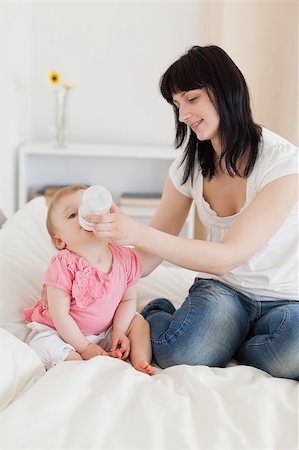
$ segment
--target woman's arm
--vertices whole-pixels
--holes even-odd
[[[174,236],[168,232],[163,232],[151,227],[139,224],[127,216],[120,213],[116,213],[101,217],[100,222],[95,225],[95,233],[102,237],[107,237],[121,244],[132,244],[146,252],[150,252],[155,256],[180,266],[196,271],[211,273],[221,276],[240,265],[247,260],[266,244],[270,240],[283,224],[298,199],[298,175],[289,175],[280,178],[266,185],[256,196],[248,207],[242,213],[226,235],[222,242],[218,243],[186,239]],[[170,195],[168,201],[172,204],[175,196]]]
[[[158,208],[150,222],[149,226],[158,230],[175,236],[179,234],[185,222],[192,203],[192,199],[180,193],[173,185],[168,176],[164,185],[162,197]],[[124,236],[124,240],[120,239],[117,243],[125,245],[129,243],[129,240],[132,245],[135,237],[134,224],[138,227],[138,223],[121,212],[121,211],[114,203],[111,209],[112,214],[103,219],[104,216],[88,216],[87,219],[96,224],[94,232],[100,237],[110,237],[111,227],[114,226],[119,229],[119,233]],[[142,277],[146,276],[154,270],[162,261],[163,257],[156,255],[142,247],[136,246],[134,250],[140,258],[142,263]],[[130,236],[125,236],[124,229],[125,223],[121,220],[128,221],[127,228],[132,228]],[[107,217],[109,217],[108,221],[109,223],[112,216],[115,220],[114,225],[103,223],[107,221]],[[121,216],[113,216],[113,213],[122,213]],[[105,232],[107,229],[107,235]]]
[[[150,222],[148,225],[160,231],[177,236],[180,232],[185,222],[192,204],[192,199],[182,194],[175,189],[168,176],[164,185],[163,194],[158,208]],[[146,276],[150,273],[162,262],[163,258],[159,257],[140,247],[135,247],[134,250],[142,260],[142,277]]]

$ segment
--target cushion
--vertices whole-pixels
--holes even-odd
[[[7,405],[19,395],[24,392],[39,378],[44,375],[45,371],[43,364],[33,350],[29,346],[22,342],[7,331],[1,328],[0,329],[0,365],[1,369],[0,384],[0,411],[4,409]]]
[[[25,340],[28,333],[23,317],[23,308],[32,306],[39,297],[45,270],[49,260],[56,250],[52,244],[46,228],[45,221],[47,208],[44,197],[37,197],[28,203],[8,219],[4,224],[0,231],[0,327],[4,328],[22,340]]]

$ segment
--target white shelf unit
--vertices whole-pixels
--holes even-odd
[[[109,189],[116,204],[122,193],[130,191],[143,193],[150,192],[162,192],[164,182],[170,165],[177,155],[177,151],[169,147],[161,146],[119,145],[87,143],[70,143],[66,148],[57,148],[46,142],[35,142],[25,144],[20,147],[19,156],[18,206],[21,207],[30,200],[36,191],[50,185],[89,184],[87,185],[100,184]],[[194,238],[194,207],[192,206],[185,225],[181,234],[190,238]],[[144,223],[148,222],[154,211],[152,208],[144,208],[131,215]]]

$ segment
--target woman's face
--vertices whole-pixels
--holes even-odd
[[[173,95],[173,104],[177,107],[179,114],[179,121],[185,123],[195,132],[197,137],[200,141],[211,140],[216,151],[216,149],[214,144],[219,145],[218,141],[218,137],[220,120],[219,115],[206,90],[204,89],[189,90],[191,91],[180,92]]]

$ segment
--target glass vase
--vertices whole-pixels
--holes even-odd
[[[65,147],[67,144],[67,123],[68,115],[69,89],[62,88],[55,91],[55,116],[54,131],[54,135],[55,145],[61,147]]]

